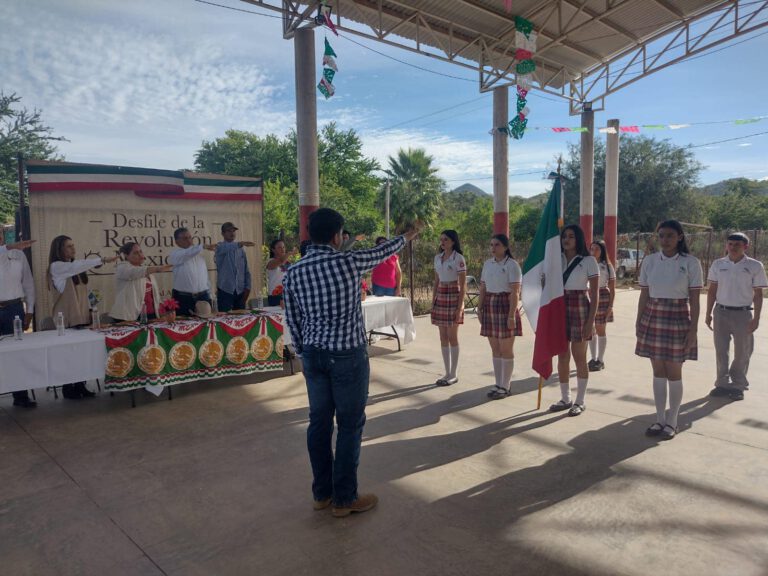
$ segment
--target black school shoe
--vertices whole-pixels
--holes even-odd
[[[37,405],[37,403],[28,397],[23,398],[15,399],[14,398],[13,405],[17,407],[30,408],[35,408]]]
[[[728,393],[728,398],[735,401],[740,401],[744,399],[744,393],[742,390],[738,389],[733,389]]]
[[[717,386],[711,390],[709,394],[710,397],[727,397],[735,389],[719,386]]]

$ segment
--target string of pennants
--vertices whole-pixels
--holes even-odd
[[[629,125],[619,126],[618,130],[613,127],[604,127],[597,130],[600,134],[634,133],[662,130],[676,130],[698,125],[713,124],[710,122],[703,123],[658,124]],[[585,127],[527,127],[527,130],[548,131],[556,133],[586,133],[590,131]],[[718,121],[717,124],[722,124],[745,125],[759,122],[768,118],[768,115],[749,118],[724,121]],[[504,133],[514,138],[512,126],[513,119],[509,126],[498,127],[489,131],[489,134],[493,135],[497,132]]]

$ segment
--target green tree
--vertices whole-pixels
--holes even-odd
[[[666,140],[660,141],[652,138],[623,136],[620,140],[618,218],[618,232],[646,231],[653,230],[659,221],[670,218],[693,222],[706,220],[705,206],[693,190],[702,167],[691,150],[673,144]],[[566,179],[564,188],[566,212],[566,223],[578,222],[579,208],[580,164],[580,151],[578,146],[572,144],[569,148],[569,157],[564,166],[563,173]],[[602,141],[595,141],[594,214],[595,233],[602,233],[604,211],[605,171],[605,147]]]
[[[390,212],[396,227],[401,228],[408,224],[419,221],[429,226],[434,224],[440,211],[444,186],[443,180],[436,176],[438,169],[433,166],[433,157],[426,154],[424,149],[415,149],[399,150],[396,158],[389,157],[389,167],[385,170],[391,181]]]
[[[729,190],[723,196],[712,198],[709,210],[709,222],[717,230],[736,229],[748,230],[768,228],[768,195],[762,195],[757,192],[755,186],[749,185],[749,181],[729,183]]]
[[[223,137],[210,141],[204,141],[195,156],[195,168],[201,171],[243,176],[261,176],[264,181],[264,220],[265,240],[284,232],[290,237],[298,237],[298,187],[296,134],[292,131],[284,139],[273,135],[262,137],[246,131],[228,130]],[[343,213],[350,229],[358,233],[373,234],[379,226],[375,205],[379,182],[374,173],[379,167],[377,161],[365,157],[362,152],[362,143],[354,130],[344,131],[338,129],[335,123],[330,123],[321,129],[318,139],[318,155],[321,205],[334,208]]]
[[[52,135],[53,129],[44,124],[39,110],[29,110],[18,106],[22,99],[14,93],[7,95],[0,91],[0,222],[5,223],[13,221],[16,208],[18,204],[18,165],[17,156],[20,152],[25,159],[60,160],[54,142],[66,140]]]

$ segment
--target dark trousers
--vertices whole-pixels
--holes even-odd
[[[13,322],[16,315],[23,321],[25,314],[23,304],[19,302],[19,303],[11,305],[6,307],[0,308],[0,335],[12,335],[14,330],[13,327]],[[27,389],[22,391],[16,391],[12,393],[14,400],[21,400],[29,398]]]
[[[245,299],[245,293],[229,293],[217,288],[217,296],[218,310],[221,312],[227,312],[234,309],[237,310],[242,310],[246,308]]]
[[[303,371],[307,386],[310,410],[307,443],[314,478],[312,487],[314,499],[319,501],[332,497],[334,505],[341,507],[349,505],[357,499],[357,473],[363,428],[366,420],[365,410],[369,384],[369,363],[367,350],[365,345],[350,350],[333,352],[308,345],[302,351]],[[335,455],[332,446],[334,416],[338,427]]]
[[[207,291],[200,293],[195,296],[186,293],[182,293],[174,289],[172,291],[172,296],[179,304],[178,314],[188,316],[194,314],[196,302],[201,301],[205,301],[211,304],[211,299],[209,291]]]

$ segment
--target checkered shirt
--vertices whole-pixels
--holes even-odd
[[[365,345],[366,341],[361,304],[361,276],[402,248],[406,238],[399,236],[370,249],[344,252],[340,252],[327,245],[310,245],[306,255],[287,271],[283,281],[286,320],[296,352],[300,354],[305,345],[311,345],[331,351],[347,350]]]

